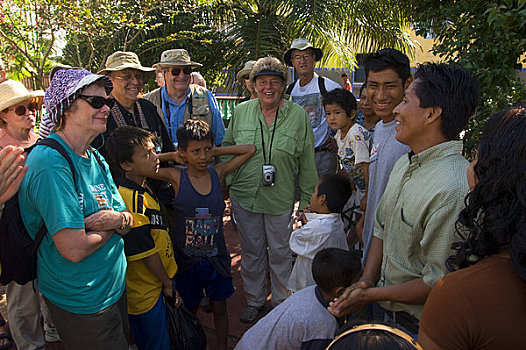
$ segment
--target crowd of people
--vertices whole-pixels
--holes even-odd
[[[342,85],[315,73],[315,65],[324,52],[302,37],[293,41],[281,59],[268,56],[247,62],[235,77],[248,93],[235,109],[226,129],[217,102],[186,49],[165,50],[154,67],[144,67],[135,53],[118,51],[108,57],[104,68],[96,74],[63,64],[53,69],[47,91],[28,91],[21,83],[8,79],[0,61],[0,206],[16,196],[24,226],[33,240],[42,228],[46,233],[38,246],[36,279],[23,285],[13,281],[6,285],[9,329],[0,314],[0,349],[43,349],[46,342],[60,342],[67,349],[171,349],[167,307],[186,307],[195,314],[204,299],[213,314],[215,333],[210,349],[228,349],[228,300],[234,291],[230,257],[225,240],[223,218],[227,196],[241,244],[241,274],[246,305],[240,312],[240,321],[252,325],[239,341],[235,349],[519,349],[526,346],[526,335],[520,330],[526,323],[526,107],[520,104],[490,117],[482,134],[476,156],[470,164],[462,154],[460,135],[478,106],[480,85],[474,75],[457,65],[424,63],[412,75],[408,56],[389,47],[366,57],[366,80],[356,101],[348,75],[342,74]],[[160,87],[143,95],[144,84],[154,76]],[[33,131],[42,104],[46,107],[38,134]],[[288,66],[293,67],[299,78],[289,84]],[[46,148],[40,138],[57,144]]]

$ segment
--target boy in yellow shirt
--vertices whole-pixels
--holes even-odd
[[[157,173],[159,168],[159,158],[155,151],[155,136],[147,130],[126,126],[115,129],[108,139],[106,146],[109,154],[125,173],[119,181],[119,190],[128,210],[133,214],[133,227],[124,237],[124,247],[128,265],[126,279],[126,286],[128,302],[128,315],[132,336],[139,349],[171,350],[166,319],[166,308],[161,293],[172,298],[173,289],[171,281],[178,269],[175,259],[170,237],[163,222],[158,201],[146,179]],[[176,300],[181,300],[177,293]]]

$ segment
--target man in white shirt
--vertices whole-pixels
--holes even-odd
[[[289,85],[286,93],[291,96],[293,101],[303,107],[306,111],[310,118],[314,134],[315,146],[315,161],[317,170],[319,175],[335,173],[337,169],[337,146],[327,122],[325,112],[321,100],[323,93],[342,87],[339,84],[331,80],[318,76],[314,71],[315,62],[319,61],[322,57],[323,53],[321,49],[313,47],[307,39],[300,38],[293,41],[291,47],[284,55],[283,59],[286,64],[295,68],[299,76],[298,80]]]

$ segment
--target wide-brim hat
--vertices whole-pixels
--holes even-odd
[[[167,50],[162,53],[160,62],[153,65],[154,68],[158,67],[163,68],[173,66],[190,66],[193,68],[198,67],[202,67],[202,64],[195,62],[191,61],[190,57],[187,51],[183,49],[170,49],[172,50]]]
[[[239,83],[243,85],[244,81],[243,77],[250,74],[251,71],[256,62],[256,61],[251,60],[251,61],[246,62],[243,68],[236,74],[236,78]]]
[[[39,107],[42,105],[44,96],[44,91],[40,90],[30,91],[20,82],[12,80],[7,80],[0,84],[0,111],[3,111],[5,109],[18,104],[21,102],[28,100],[32,102],[38,103]]]
[[[289,66],[293,66],[291,61],[291,57],[292,51],[297,50],[302,51],[310,48],[314,52],[315,56],[315,62],[319,61],[323,56],[323,51],[319,48],[315,48],[307,39],[303,38],[298,38],[293,41],[289,50],[286,51],[283,57],[283,61]]]
[[[113,86],[110,78],[104,75],[95,74],[83,69],[62,69],[55,73],[48,89],[46,90],[44,98],[44,105],[55,125],[59,125],[59,122],[64,112],[81,93],[83,89],[99,80],[103,80],[107,96],[111,93]]]
[[[108,57],[106,61],[105,68],[96,73],[106,75],[111,72],[120,71],[126,69],[135,69],[147,73],[146,80],[149,80],[154,72],[155,68],[146,67],[142,66],[141,62],[136,54],[132,52],[117,51],[112,54]]]

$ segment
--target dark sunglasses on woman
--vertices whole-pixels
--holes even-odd
[[[26,105],[20,105],[7,109],[14,110],[16,115],[21,116],[25,115],[27,112],[27,111],[31,112],[35,112],[39,107],[37,103],[33,102],[30,103]]]
[[[102,96],[93,96],[79,95],[79,98],[83,99],[85,101],[92,107],[96,109],[100,109],[101,108],[105,105],[109,107],[110,109],[114,104],[114,99],[101,97]]]

